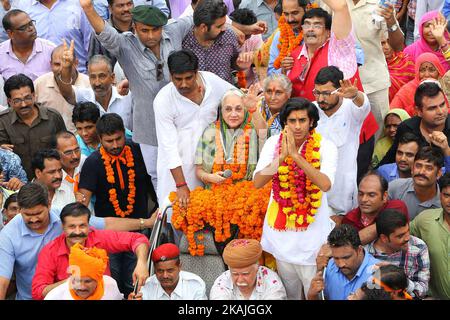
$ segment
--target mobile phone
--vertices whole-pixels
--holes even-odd
[[[139,280],[136,280],[136,283],[134,284],[134,288],[133,292],[135,296],[138,294],[138,288]]]

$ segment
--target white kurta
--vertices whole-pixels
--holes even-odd
[[[154,106],[156,129],[158,144],[157,177],[158,177],[157,187],[158,199],[164,199],[171,192],[176,190],[175,183],[170,170],[181,166],[188,186],[191,190],[198,186],[202,186],[201,181],[196,177],[195,170],[195,154],[198,142],[203,132],[209,124],[216,120],[219,105],[222,97],[227,90],[234,88],[231,84],[212,73],[204,71],[200,71],[199,73],[206,88],[202,103],[198,105],[180,94],[171,82],[161,89],[155,98],[153,106]]]
[[[123,300],[123,294],[119,290],[116,282],[111,276],[103,275],[104,285],[104,296],[99,300]],[[67,281],[51,290],[46,296],[44,300],[74,300],[69,290],[69,285],[70,277]]]
[[[316,265],[315,258],[320,248],[327,240],[327,236],[333,228],[334,224],[330,218],[330,209],[328,205],[326,193],[322,193],[321,205],[315,216],[315,221],[310,225],[306,231],[278,231],[269,226],[267,215],[264,221],[261,243],[263,250],[270,253],[278,260],[299,265]],[[321,142],[320,153],[321,172],[328,176],[333,185],[336,170],[337,158],[337,147],[331,142],[323,138]],[[268,138],[261,152],[259,161],[255,170],[254,174],[264,169],[273,161],[280,134]],[[268,207],[270,207],[273,197],[273,191],[272,191]]]
[[[334,183],[331,189],[327,193],[328,203],[336,213],[344,214],[351,210],[357,206],[357,156],[358,152],[360,131],[363,123],[370,111],[370,101],[364,93],[364,103],[361,107],[357,107],[350,99],[343,99],[342,105],[332,116],[328,117],[322,109],[314,102],[319,112],[320,119],[316,130],[325,138],[333,142],[336,146],[338,150],[337,175]]]

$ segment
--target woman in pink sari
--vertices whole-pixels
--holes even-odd
[[[412,117],[416,114],[414,99],[415,91],[422,81],[427,79],[440,80],[444,76],[445,72],[444,68],[441,64],[438,57],[432,53],[423,53],[416,59],[415,68],[415,78],[400,88],[390,104],[390,109],[398,108],[403,109]]]
[[[421,54],[426,52],[434,54],[439,60],[445,71],[450,70],[450,66],[449,62],[450,58],[450,49],[449,36],[446,30],[447,22],[445,18],[437,11],[431,11],[422,16],[419,27],[420,39],[415,42],[404,49],[404,52],[410,56],[414,62]]]

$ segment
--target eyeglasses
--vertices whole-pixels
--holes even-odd
[[[72,150],[68,150],[64,152],[62,152],[62,154],[68,157],[72,155],[73,154],[78,155],[80,152],[81,151],[79,147],[76,148]]]
[[[157,73],[156,77],[157,81],[159,81],[163,80],[164,76],[163,71],[163,65],[162,63],[158,63],[157,66]]]
[[[325,98],[327,98],[331,96],[331,95],[335,93],[335,91],[329,92],[331,91],[322,91],[322,92],[315,89],[312,92],[315,97],[319,97],[321,95]]]
[[[20,98],[12,99],[11,101],[13,105],[21,105],[23,102],[28,103],[29,103],[33,101],[33,96],[28,96],[24,97],[24,99],[18,99]]]
[[[30,22],[15,29],[16,30],[21,32],[25,32],[28,28],[33,27],[34,27],[36,21],[35,20],[31,20]]]
[[[325,27],[323,26],[325,25],[319,24],[304,24],[301,26],[303,30],[313,29],[316,30],[320,30]]]

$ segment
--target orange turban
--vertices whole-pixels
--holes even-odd
[[[97,286],[96,291],[86,300],[99,300],[103,297],[104,291],[103,275],[106,269],[108,262],[108,256],[105,250],[94,247],[90,248],[86,248],[77,243],[71,247],[70,251],[69,260],[70,273],[74,276],[83,277],[89,277],[97,281]],[[77,300],[83,299],[76,295],[70,284],[70,292],[73,298]]]
[[[262,248],[260,242],[256,240],[252,239],[235,239],[228,243],[224,250],[223,254],[223,258],[226,264],[231,268],[244,268],[257,263],[262,253]]]

